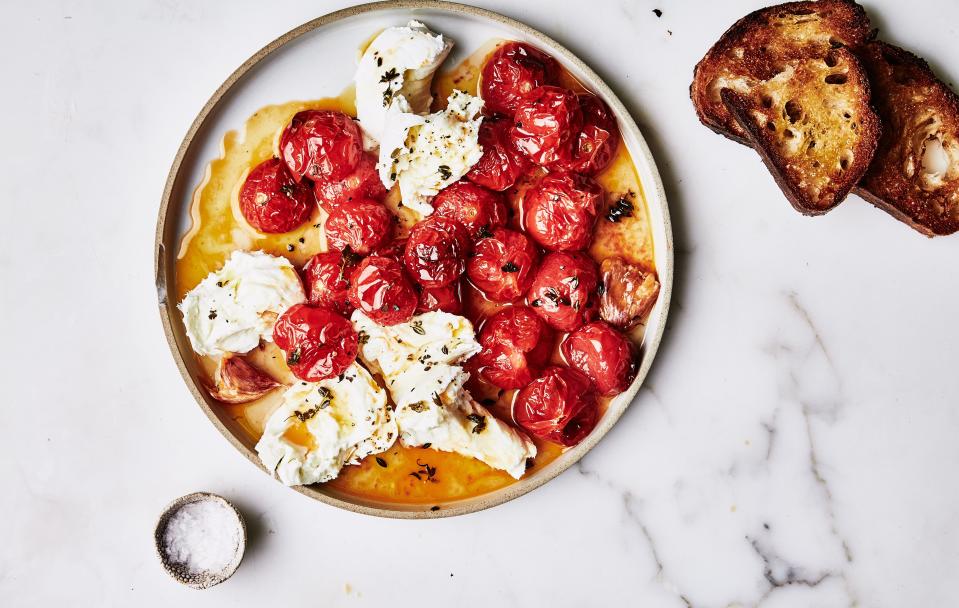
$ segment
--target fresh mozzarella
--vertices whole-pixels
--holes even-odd
[[[272,331],[276,318],[291,306],[305,300],[304,289],[295,269],[287,259],[260,252],[235,251],[221,269],[211,273],[186,295],[178,307],[183,316],[184,325],[194,351],[201,355],[218,356],[228,353],[245,353],[256,347],[262,339],[272,342]]]
[[[517,478],[525,473],[527,460],[536,456],[536,447],[526,436],[496,418],[472,399],[464,385],[469,376],[458,364],[480,351],[471,322],[463,317],[438,311],[415,316],[410,322],[386,327],[377,324],[357,310],[351,318],[364,343],[360,350],[360,357],[370,368],[383,376],[396,407],[395,415],[402,445],[421,446],[428,443],[434,449],[455,452],[478,459]]]
[[[448,55],[453,44],[447,37],[431,32],[424,24],[411,20],[406,26],[387,28],[372,40],[360,59],[355,77],[357,117],[366,136],[376,142],[382,140],[388,112],[394,103],[400,103],[403,107],[402,112],[416,115],[428,112],[432,102],[431,85],[435,71]]]
[[[297,382],[285,392],[282,405],[270,416],[256,450],[264,466],[286,485],[297,485],[324,482],[336,477],[344,465],[358,463],[368,455],[385,451],[393,445],[398,433],[396,423],[386,404],[386,394],[365,369],[354,362],[342,376],[317,383]]]
[[[434,211],[430,201],[439,191],[462,178],[482,156],[482,147],[478,142],[479,129],[482,122],[483,99],[455,89],[448,98],[446,110],[423,116],[418,116],[405,111],[402,103],[394,104],[389,110],[380,142],[378,169],[382,183],[389,189],[398,180],[403,205],[425,216]]]

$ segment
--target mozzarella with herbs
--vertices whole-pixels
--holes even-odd
[[[455,452],[480,460],[492,467],[506,471],[516,479],[525,473],[528,459],[536,456],[536,446],[523,434],[499,420],[473,399],[463,385],[470,375],[458,364],[480,351],[472,325],[466,318],[438,311],[418,315],[409,322],[386,327],[378,325],[361,312],[356,310],[351,318],[361,337],[360,357],[370,369],[382,375],[396,407],[395,416],[402,445],[415,447],[429,444],[432,449]]]
[[[256,450],[264,466],[286,485],[303,485],[328,481],[335,478],[344,466],[357,464],[367,456],[385,451],[392,446],[398,434],[396,422],[386,403],[386,393],[360,365],[354,363],[339,377],[316,383],[298,382],[285,391],[282,404],[269,418]]]
[[[360,58],[355,77],[357,116],[365,135],[376,142],[382,141],[389,109],[395,104],[400,104],[403,113],[420,114],[428,112],[432,101],[431,86],[434,73],[447,56],[454,44],[447,37],[431,32],[422,22],[410,21],[406,26],[386,28],[372,40]]]
[[[482,147],[478,140],[484,103],[483,99],[455,89],[449,96],[446,109],[432,114],[420,116],[404,111],[402,103],[395,104],[389,109],[380,145],[378,168],[381,180],[388,189],[398,181],[403,205],[426,217],[434,211],[430,200],[443,189],[462,178],[482,156]]]
[[[186,295],[177,308],[182,312],[184,325],[194,351],[201,355],[221,356],[227,353],[245,353],[256,347],[261,339],[272,342],[272,330],[277,317],[291,306],[305,300],[304,289],[295,269],[286,258],[274,256],[260,251],[235,251],[221,269],[211,273]]]

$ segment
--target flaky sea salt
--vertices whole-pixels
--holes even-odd
[[[182,566],[192,574],[220,572],[232,563],[239,549],[240,537],[240,527],[237,515],[229,508],[217,500],[201,500],[183,505],[169,518],[164,533],[164,549],[169,562]]]

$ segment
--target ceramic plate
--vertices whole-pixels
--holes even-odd
[[[648,320],[642,346],[642,361],[636,380],[629,390],[614,399],[591,435],[549,464],[508,487],[488,494],[443,505],[438,511],[427,505],[399,505],[357,499],[322,486],[297,487],[301,493],[334,506],[377,516],[414,518],[458,515],[498,505],[535,489],[575,463],[606,434],[634,398],[651,365],[664,330],[672,285],[673,253],[668,210],[661,181],[652,156],[636,124],[609,88],[590,68],[551,38],[525,25],[495,13],[458,4],[435,2],[389,2],[353,7],[315,19],[287,33],[253,55],[226,80],[200,112],[187,133],[172,165],[163,195],[156,234],[155,276],[162,320],[171,350],[188,387],[210,420],[241,453],[262,469],[249,437],[202,388],[197,365],[173,298],[175,263],[180,240],[190,227],[190,202],[193,191],[201,182],[208,163],[221,155],[221,141],[227,131],[241,128],[249,116],[265,105],[295,100],[337,96],[352,80],[358,50],[376,31],[416,19],[457,42],[446,65],[453,66],[493,38],[527,41],[552,55],[574,76],[609,104],[617,116],[624,140],[636,167],[646,198],[661,289],[660,297]]]

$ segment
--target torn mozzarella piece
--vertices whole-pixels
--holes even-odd
[[[403,205],[424,216],[430,215],[434,211],[430,201],[439,191],[462,178],[482,156],[482,147],[478,142],[479,129],[482,122],[483,99],[455,89],[450,96],[446,110],[423,116],[419,116],[404,110],[405,106],[401,101],[390,108],[380,143],[378,169],[381,180],[388,189],[399,182]]]
[[[264,466],[286,485],[299,485],[323,482],[336,478],[343,466],[358,463],[368,455],[385,451],[393,445],[398,433],[395,420],[386,403],[386,393],[360,365],[353,363],[342,376],[317,383],[297,382],[284,393],[282,405],[270,416],[262,435],[255,448]]]
[[[377,142],[382,141],[388,113],[392,105],[397,102],[403,104],[403,113],[422,114],[428,112],[432,102],[431,85],[434,73],[450,52],[453,44],[448,38],[432,32],[422,23],[412,20],[405,26],[387,28],[371,41],[360,59],[355,77],[357,116],[366,137],[375,141],[367,145],[375,148]]]
[[[378,325],[361,312],[355,311],[352,318],[354,325],[364,338],[359,357],[373,370],[382,375],[396,407],[395,416],[399,430],[401,443],[406,446],[420,446],[429,443],[433,449],[455,452],[478,459],[519,479],[525,471],[527,459],[535,457],[536,447],[526,436],[493,416],[470,396],[463,385],[469,376],[458,364],[481,350],[471,323],[463,317],[438,311],[415,316],[410,322],[386,327]]]
[[[295,269],[287,259],[260,252],[235,251],[221,269],[211,273],[186,295],[177,308],[182,312],[184,325],[194,351],[201,355],[218,356],[230,353],[245,353],[256,347],[262,339],[272,342],[272,330],[277,317],[291,306],[305,300],[304,289]]]

